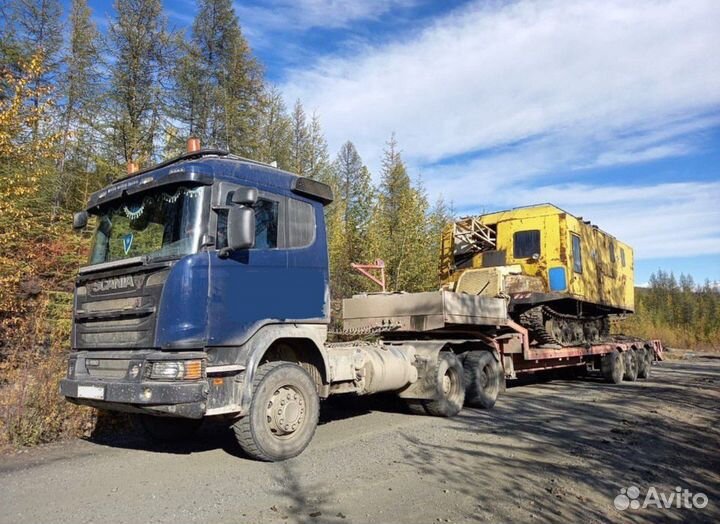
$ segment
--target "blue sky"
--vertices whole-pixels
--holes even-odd
[[[332,155],[346,139],[353,140],[370,169],[377,173],[384,142],[394,131],[413,174],[422,179],[432,200],[442,194],[461,215],[550,201],[599,225],[636,248],[636,281],[642,285],[657,268],[692,274],[698,280],[720,281],[720,52],[720,3],[715,0],[519,0],[436,1],[410,0],[268,0],[235,2],[243,30],[266,69],[267,78],[284,93],[289,105],[299,97],[308,111],[319,113]],[[189,26],[196,8],[191,0],[164,0],[170,23],[178,29]],[[90,2],[100,22],[111,12],[111,2]]]

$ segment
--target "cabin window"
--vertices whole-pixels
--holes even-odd
[[[620,252],[620,256],[622,267],[626,267],[625,251],[621,247]]]
[[[528,230],[526,231],[519,231],[514,234],[513,255],[515,259],[528,258],[534,255],[540,255],[540,230]]]
[[[580,236],[572,234],[572,246],[573,266],[573,270],[577,273],[582,273],[582,258],[581,245],[581,241]]]
[[[309,203],[294,199],[288,199],[288,221],[289,243],[288,247],[293,248],[305,247],[310,245],[315,241],[316,229],[315,214],[313,206]]]
[[[278,201],[260,198],[254,206],[256,226],[255,231],[255,249],[270,249],[278,247],[279,211],[280,204]],[[220,249],[227,247],[227,226],[228,214],[227,209],[221,209],[218,213],[216,247]]]
[[[614,243],[610,241],[609,246],[609,254],[611,263],[613,264],[616,262],[615,247]]]
[[[255,235],[255,249],[268,249],[277,247],[278,237],[278,226],[279,202],[260,198],[254,206],[256,224]]]

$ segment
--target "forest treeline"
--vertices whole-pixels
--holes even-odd
[[[72,283],[77,267],[86,262],[90,238],[70,232],[70,213],[83,208],[90,194],[125,173],[129,161],[144,168],[185,151],[186,138],[197,137],[204,146],[219,148],[330,184],[336,201],[326,208],[333,299],[377,287],[349,269],[351,262],[385,260],[388,288],[415,291],[438,287],[437,266],[440,232],[450,214],[442,200],[431,206],[420,182],[409,174],[394,136],[388,136],[379,172],[373,177],[354,145],[348,141],[336,152],[329,151],[318,113],[306,111],[300,100],[287,102],[265,76],[245,37],[231,0],[201,0],[192,26],[180,29],[170,27],[160,0],[117,0],[102,32],[86,0],[0,0],[0,317],[0,444],[4,441],[27,443],[49,440],[93,423],[79,410],[73,410],[57,398],[57,381],[63,372],[62,356],[68,348]]]
[[[706,280],[702,285],[697,284],[690,275],[681,274],[677,279],[672,272],[658,271],[651,276],[647,287],[635,288],[635,314],[623,321],[619,327],[625,333],[646,338],[660,338],[666,346],[677,348],[704,349],[720,350],[720,287]]]

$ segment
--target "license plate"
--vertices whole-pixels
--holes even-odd
[[[103,400],[104,398],[105,388],[96,386],[78,386],[78,398],[85,398]]]

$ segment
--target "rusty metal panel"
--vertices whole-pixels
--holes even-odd
[[[420,332],[438,330],[455,326],[471,325],[478,326],[491,326],[506,325],[508,320],[506,300],[499,298],[472,295],[443,290],[434,292],[416,293],[402,293],[359,295],[343,301],[343,326],[346,331],[358,331],[380,329],[413,332]]]

